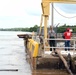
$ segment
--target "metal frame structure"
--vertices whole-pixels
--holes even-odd
[[[41,7],[42,5],[42,14],[44,18],[44,38],[47,38],[47,22],[49,18],[50,12],[50,3],[65,3],[76,4],[76,0],[42,0]],[[40,27],[41,27],[41,26],[40,25]]]

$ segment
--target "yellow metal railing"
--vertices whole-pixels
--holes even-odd
[[[31,52],[33,57],[37,57],[38,55],[38,50],[39,44],[35,41],[32,39],[28,39],[29,43],[28,45],[30,45],[28,47]]]

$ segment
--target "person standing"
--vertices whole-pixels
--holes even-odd
[[[50,47],[54,47],[56,46],[55,40],[51,40],[51,39],[55,39],[56,35],[55,31],[54,31],[52,26],[50,26],[50,29],[48,33],[48,38],[50,39],[49,42]],[[52,50],[53,49],[54,49],[54,51],[56,54],[55,49],[56,48],[51,48],[50,49],[51,52]]]
[[[63,34],[65,40],[66,38],[65,43],[65,47],[69,47],[64,49],[66,50],[65,51],[69,50],[68,51],[71,49],[69,48],[70,46],[70,40],[72,36],[72,31],[71,33],[70,28],[67,28],[65,32]]]

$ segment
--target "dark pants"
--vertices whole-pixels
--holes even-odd
[[[49,43],[50,47],[54,47],[56,46],[55,40],[49,40]],[[54,49],[55,52],[55,48],[54,48],[50,48],[50,51],[52,51],[52,49]],[[54,37],[50,37],[50,39],[54,39]]]
[[[65,47],[70,47],[70,40],[66,40],[65,43]],[[67,50],[71,50],[69,48],[65,48],[65,52]]]

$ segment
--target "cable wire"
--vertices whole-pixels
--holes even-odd
[[[62,15],[52,4],[52,6],[57,13],[62,16],[66,18],[75,18],[76,16],[69,17]]]

